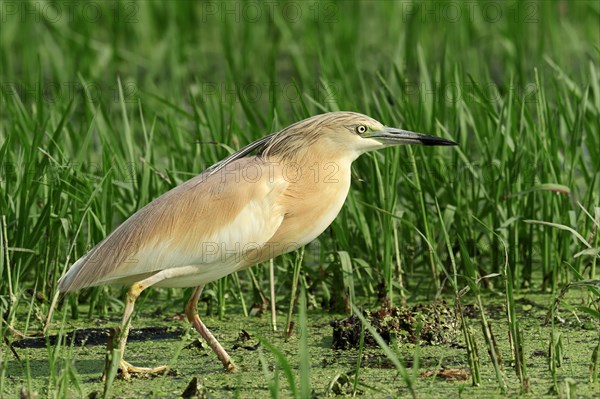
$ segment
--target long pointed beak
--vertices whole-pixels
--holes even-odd
[[[429,135],[408,131],[396,128],[386,127],[383,130],[375,132],[369,135],[369,137],[387,145],[413,144],[417,144],[429,146],[449,146],[458,145],[456,142],[446,139]]]

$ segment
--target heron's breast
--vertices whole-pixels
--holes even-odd
[[[333,222],[343,206],[350,187],[350,165],[339,165],[339,169],[334,173],[329,172],[315,181],[312,176],[295,184],[290,184],[282,197],[281,204],[285,210],[284,217],[280,227],[269,242],[272,246],[280,249],[277,254],[288,252],[307,244],[315,239]]]

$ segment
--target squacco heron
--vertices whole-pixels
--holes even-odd
[[[59,292],[68,292],[87,287],[109,284],[128,285],[119,341],[121,375],[126,378],[133,372],[160,372],[167,367],[146,368],[136,367],[123,360],[134,304],[141,292],[149,287],[196,287],[185,308],[186,317],[207,342],[221,361],[225,369],[231,371],[236,369],[232,359],[201,320],[197,310],[197,302],[206,284],[284,253],[292,251],[314,240],[330,225],[338,214],[349,192],[352,162],[363,153],[399,144],[456,145],[453,141],[385,126],[368,116],[351,112],[332,112],[308,118],[254,142],[154,200],[138,211],[75,263],[59,281]],[[256,150],[258,155],[249,155]]]

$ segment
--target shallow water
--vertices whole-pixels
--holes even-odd
[[[266,348],[257,345],[259,336],[280,350],[294,368],[296,385],[299,383],[298,360],[299,340],[297,328],[287,343],[283,336],[284,311],[278,314],[279,331],[274,333],[270,325],[270,315],[246,318],[231,309],[222,321],[215,316],[202,318],[233,358],[239,369],[237,373],[224,373],[218,359],[207,346],[198,344],[198,335],[177,313],[177,309],[170,309],[157,316],[147,307],[135,317],[132,338],[127,346],[126,359],[134,365],[145,366],[169,365],[171,370],[167,375],[156,377],[133,377],[130,381],[114,380],[110,397],[162,397],[179,398],[193,379],[197,378],[199,392],[210,398],[233,397],[243,398],[272,397],[269,389],[279,363]],[[2,394],[5,398],[18,397],[21,387],[28,387],[40,397],[52,396],[67,397],[102,397],[103,388],[101,377],[105,366],[106,338],[110,329],[118,324],[120,315],[114,314],[111,320],[95,322],[93,328],[75,339],[71,348],[62,348],[51,369],[52,344],[43,339],[16,342],[12,347],[21,360],[7,350],[3,350],[7,366]],[[416,389],[419,398],[459,397],[502,397],[483,339],[478,316],[476,311],[468,320],[477,337],[482,379],[482,386],[472,387],[470,379],[460,380],[469,370],[461,335],[458,343],[451,345],[423,346],[419,348],[419,368]],[[308,311],[311,386],[315,397],[352,395],[357,361],[358,349],[333,350],[331,319],[342,319],[346,315],[332,315],[319,311]],[[591,354],[599,339],[597,326],[588,321],[584,327],[573,314],[563,310],[559,313],[564,322],[557,324],[555,332],[561,334],[563,345],[563,362],[556,375],[561,396],[566,397],[566,389],[576,390],[576,397],[589,398],[598,397],[600,386],[589,382]],[[548,346],[552,327],[543,325],[547,307],[553,298],[544,294],[526,294],[517,298],[518,315],[524,334],[524,349],[533,397],[556,397],[549,392],[553,385],[547,362]],[[358,377],[357,395],[371,398],[410,397],[410,392],[394,367],[380,348],[365,348]],[[492,320],[492,328],[500,347],[509,390],[507,396],[520,396],[520,385],[512,366],[507,327],[501,297],[488,296],[485,300],[486,312]],[[407,367],[413,367],[416,350],[415,345],[403,345],[397,351]],[[291,393],[283,372],[278,372],[281,397],[289,397]],[[459,380],[454,381],[434,376],[442,369],[450,369]],[[77,328],[90,328],[90,322],[79,320],[68,324],[67,332]],[[568,301],[580,304],[584,293],[574,293]],[[66,379],[67,392],[56,391],[61,379]],[[244,342],[237,340],[243,330],[249,334]],[[72,364],[74,373],[65,372],[65,364]]]

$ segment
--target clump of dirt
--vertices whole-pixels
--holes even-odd
[[[431,377],[435,376],[436,377],[450,382],[453,381],[463,381],[467,380],[470,376],[470,372],[466,369],[454,368],[441,368],[443,369],[432,371],[434,370],[425,371],[420,374],[421,377]]]
[[[254,345],[244,345],[244,343],[246,343],[252,339],[251,335],[246,331],[242,329],[238,336],[237,340],[236,338],[236,343],[233,345],[232,350],[241,349],[239,348],[243,349],[253,351],[257,350],[260,346],[260,341],[259,341]]]
[[[383,307],[376,311],[363,310],[363,316],[371,324],[386,343],[405,344],[414,344],[418,343],[422,345],[437,345],[455,343],[460,331],[459,324],[454,310],[444,301],[427,304],[421,304],[410,307]],[[361,322],[357,315],[341,320],[333,320],[329,323],[333,328],[333,349],[342,349],[357,348],[360,342],[361,328]],[[368,347],[376,347],[377,343],[365,327],[364,345]]]

